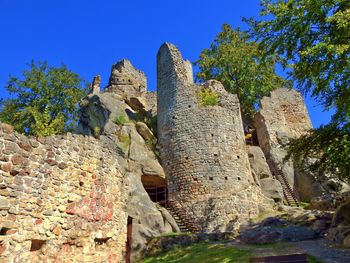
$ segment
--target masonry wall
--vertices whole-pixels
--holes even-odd
[[[257,214],[263,199],[260,190],[255,184],[252,177],[245,143],[239,103],[236,96],[227,93],[219,82],[211,81],[201,86],[193,84],[188,72],[188,65],[185,65],[177,48],[171,44],[164,44],[159,50],[157,59],[158,79],[158,137],[161,148],[161,158],[168,182],[169,198],[177,200],[192,217],[203,231],[229,231],[238,225],[239,221]],[[204,87],[214,90],[220,95],[220,103],[216,106],[203,106],[198,102],[197,93],[199,89]]]
[[[94,138],[68,134],[68,135],[43,138],[30,138],[14,133],[11,126],[0,123],[0,223],[1,227],[0,236],[0,262],[124,262],[127,216],[125,212],[125,207],[127,195],[127,187],[122,176],[119,171],[114,151]]]

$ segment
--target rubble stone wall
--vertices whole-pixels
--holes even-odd
[[[29,138],[14,132],[11,126],[0,123],[0,223],[1,227],[0,236],[0,262],[124,262],[127,216],[126,212],[127,186],[123,177],[119,171],[114,151],[94,138],[71,134],[42,138]]]
[[[157,62],[158,74],[158,137],[160,145],[162,165],[165,170],[170,198],[177,200],[192,217],[203,231],[228,231],[237,226],[239,221],[258,213],[263,199],[260,189],[256,185],[252,177],[245,142],[239,102],[235,95],[227,93],[218,81],[210,81],[202,85],[194,85],[189,77],[189,70],[176,47],[171,44],[165,44],[159,49]],[[197,94],[200,88],[209,88],[218,94],[220,98],[219,106],[202,106],[198,100]]]

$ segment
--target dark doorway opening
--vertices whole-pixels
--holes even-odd
[[[161,186],[159,187],[145,187],[145,189],[152,201],[159,204],[163,206],[165,206],[165,205],[167,201],[167,187],[165,186]]]
[[[167,188],[167,184],[165,179],[161,177],[157,176],[143,175],[141,179],[144,187],[149,196],[152,201],[159,204],[163,206],[166,206],[168,193]]]
[[[126,263],[130,263],[131,261],[131,250],[132,232],[132,217],[128,216],[127,223],[127,233],[126,250]]]

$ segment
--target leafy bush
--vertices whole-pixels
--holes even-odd
[[[201,88],[197,93],[197,97],[200,104],[200,105],[205,106],[214,106],[219,104],[219,94],[209,88]]]

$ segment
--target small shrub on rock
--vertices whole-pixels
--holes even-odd
[[[200,105],[203,106],[215,106],[219,104],[219,94],[216,92],[208,88],[201,88],[197,93],[197,97]]]

